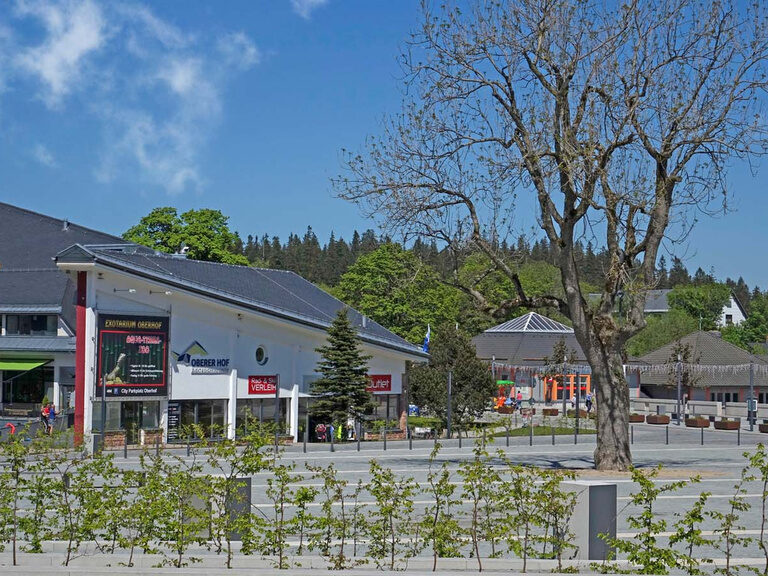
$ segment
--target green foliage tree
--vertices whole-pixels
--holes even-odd
[[[477,358],[475,349],[470,340],[462,333],[450,325],[440,325],[433,330],[430,346],[431,357],[428,364],[413,364],[408,371],[409,397],[411,402],[442,418],[446,418],[448,372],[452,372],[452,414],[458,427],[465,428],[486,409],[495,391],[495,386],[492,375],[487,364]]]
[[[348,318],[346,308],[341,308],[328,330],[327,344],[316,349],[321,357],[316,370],[322,376],[312,383],[311,391],[315,397],[310,408],[310,412],[314,418],[328,422],[344,423],[350,416],[358,420],[365,414],[370,413],[373,407],[372,395],[366,390],[368,369],[367,362],[370,357],[361,352],[357,336]]]
[[[29,458],[32,445],[24,440],[29,431],[28,426],[19,430],[5,441],[0,444],[0,454],[4,463],[0,471],[0,551],[4,550],[6,541],[12,544],[12,565],[17,566],[17,544],[21,518],[23,514],[19,507],[22,496],[28,488],[28,479],[26,474],[32,464]]]
[[[757,294],[751,299],[750,304],[749,315],[741,324],[728,326],[723,327],[721,331],[724,339],[740,347],[753,352],[760,353],[764,353],[754,344],[764,343],[768,337],[768,294]]]
[[[756,479],[751,473],[750,466],[746,465],[742,470],[739,480],[734,486],[734,492],[727,502],[726,510],[711,509],[706,512],[708,517],[720,523],[713,531],[716,538],[712,541],[712,546],[724,555],[725,564],[717,566],[713,571],[724,576],[732,576],[738,573],[740,567],[732,563],[735,551],[739,548],[747,548],[754,540],[750,537],[744,535],[745,527],[742,523],[744,513],[749,511],[750,507],[745,497],[747,493],[746,485]]]
[[[228,217],[223,215],[219,210],[207,209],[190,210],[179,215],[174,207],[162,207],[154,209],[136,225],[128,229],[123,235],[124,239],[147,246],[159,251],[169,253],[178,253],[185,245],[188,250],[188,257],[193,259],[231,264],[248,265],[248,260],[237,248],[242,245],[238,235],[230,230],[228,224]]]
[[[435,325],[442,322],[456,322],[460,294],[457,290],[444,284],[435,270],[423,262],[411,251],[406,250],[397,244],[388,243],[359,258],[340,279],[332,292],[341,300],[412,343],[421,343],[428,324]]]
[[[725,284],[707,283],[698,285],[679,286],[671,290],[668,295],[668,302],[671,309],[683,311],[691,317],[700,322],[702,330],[712,330],[716,328],[720,320],[723,308],[730,298],[730,290]]]
[[[684,311],[677,309],[671,309],[668,313],[648,316],[646,327],[627,342],[626,352],[631,356],[642,356],[673,341],[677,340],[698,329],[698,317],[694,318]]]
[[[710,543],[703,537],[701,527],[705,519],[705,513],[710,494],[709,492],[702,492],[692,506],[683,513],[676,513],[677,519],[674,524],[675,531],[670,537],[669,541],[672,546],[681,544],[685,547],[678,559],[678,565],[683,568],[689,576],[699,576],[705,573],[700,568],[700,563],[712,563],[711,559],[705,557],[700,559],[693,554]]]
[[[475,557],[480,572],[483,568],[481,554],[481,544],[488,533],[487,516],[484,523],[483,503],[496,496],[499,486],[494,486],[494,482],[498,482],[499,475],[489,461],[489,455],[483,442],[479,440],[473,448],[473,457],[463,462],[459,465],[458,473],[463,483],[462,498],[470,503],[468,534],[471,546],[471,555]]]

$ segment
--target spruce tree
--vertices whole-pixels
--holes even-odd
[[[313,417],[325,422],[338,423],[345,422],[350,417],[357,419],[372,410],[374,405],[372,395],[366,390],[368,369],[367,362],[371,357],[363,354],[359,346],[356,333],[347,316],[347,311],[344,307],[339,312],[327,331],[328,335],[327,345],[315,349],[322,356],[315,371],[322,376],[312,384],[311,390],[314,397],[310,410]]]

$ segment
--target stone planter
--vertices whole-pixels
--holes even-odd
[[[768,433],[768,424],[759,424],[758,427],[760,433]]]
[[[126,440],[126,431],[122,430],[118,430],[110,431],[109,430],[105,433],[104,444],[105,442],[105,447],[109,449],[122,448],[124,447]]]
[[[558,416],[559,412],[560,411],[556,408],[543,408],[542,411],[543,416]]]
[[[632,423],[644,423],[645,421],[645,417],[641,414],[630,414],[629,417],[629,422]]]
[[[162,429],[140,429],[140,445],[147,445],[151,446],[157,443],[162,444],[163,440],[163,433]]]
[[[646,423],[650,424],[661,425],[666,425],[670,423],[670,417],[667,415],[662,415],[650,414],[646,416]]]
[[[740,427],[740,422],[733,420],[723,420],[719,421],[714,421],[714,428],[718,430],[738,430]]]
[[[708,418],[685,418],[685,426],[695,428],[709,428],[710,422]]]
[[[498,407],[497,412],[500,414],[512,414],[514,411],[512,407],[510,406],[503,406],[505,405]]]
[[[582,419],[587,419],[589,416],[586,410],[579,410],[579,417]],[[576,415],[576,411],[572,409],[568,409],[566,415],[569,417],[575,417]]]

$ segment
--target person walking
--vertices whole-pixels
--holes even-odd
[[[45,433],[48,434],[49,432],[49,404],[43,404],[41,408],[40,418],[45,430]]]
[[[49,404],[48,427],[48,435],[52,435],[54,427],[55,419],[57,414],[53,403]]]
[[[592,404],[593,402],[591,393],[588,392],[585,398],[585,403],[588,415],[590,412],[591,414]]]

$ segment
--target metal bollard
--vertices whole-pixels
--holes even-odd
[[[303,436],[303,453],[307,453],[307,445],[309,432],[308,428],[305,427],[304,433]]]
[[[630,443],[633,444],[634,442],[634,427],[632,426],[630,426]]]
[[[186,449],[186,456],[190,458],[191,452],[190,439],[187,436]]]
[[[486,434],[486,430],[484,426],[482,432],[483,446],[486,446],[487,444]]]
[[[413,449],[413,445],[412,428],[408,428],[407,431],[408,431],[409,441],[409,450],[411,450]]]
[[[510,431],[509,427],[506,427],[506,447],[509,447],[510,445]]]
[[[574,427],[574,445],[577,445],[578,441],[578,434],[576,429]]]
[[[669,443],[669,426],[667,425],[665,429],[665,442],[667,446]]]
[[[158,456],[159,458],[160,448],[160,439],[159,435],[156,435],[155,442],[155,448],[156,456]]]
[[[364,431],[362,424],[362,422],[361,421],[358,425],[357,444],[357,451],[360,452],[361,448],[361,436],[363,435]]]
[[[458,433],[459,447],[460,450],[462,447],[462,440],[461,431],[459,429]]]
[[[330,452],[335,452],[335,429],[333,434],[332,432],[331,435],[331,439],[330,448]]]
[[[438,434],[436,428],[433,434],[433,437],[434,445],[437,445],[438,439]]]
[[[128,444],[127,435],[126,433],[124,440],[124,451],[123,449],[124,455],[124,459],[127,459],[128,457]]]
[[[741,446],[740,434],[741,430],[740,426],[737,430],[737,445]]]
[[[383,450],[386,451],[387,449],[387,441],[386,426],[382,429],[383,445]]]
[[[555,444],[555,432],[553,427],[551,427],[551,441],[553,447]]]
[[[701,432],[700,437],[700,443],[703,447],[704,443],[704,428],[701,428],[700,431]]]
[[[529,446],[533,446],[533,438],[534,434],[533,425],[532,418],[529,427]]]

